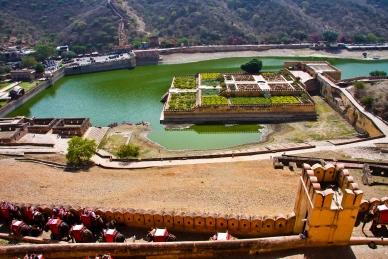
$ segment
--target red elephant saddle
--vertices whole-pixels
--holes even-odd
[[[116,229],[108,229],[105,233],[106,242],[115,242],[115,240],[118,234],[118,230],[117,232]]]
[[[50,219],[47,224],[49,225],[50,229],[50,231],[54,234],[59,235],[60,233],[59,228],[62,222],[62,220],[58,219]]]
[[[95,221],[95,216],[94,212],[90,211],[83,211],[85,212],[81,214],[81,220],[83,224],[87,227],[92,227],[93,225],[93,221]]]
[[[379,216],[379,223],[382,224],[388,224],[388,207],[384,204],[379,206],[378,207],[380,213]]]
[[[3,208],[2,206],[1,211],[1,213],[4,217],[5,219],[9,219],[11,216],[9,212],[9,209],[7,208]]]
[[[24,223],[25,222],[16,220],[14,221],[13,221],[11,225],[12,233],[15,235],[19,235],[20,229],[23,227]]]
[[[78,241],[83,241],[83,237],[82,237],[84,230],[85,232],[86,227],[82,224],[78,225],[74,225],[71,229],[72,234],[74,238]]]

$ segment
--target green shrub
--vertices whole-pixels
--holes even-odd
[[[196,78],[194,77],[176,77],[174,81],[174,87],[180,89],[195,89],[196,87]]]
[[[357,81],[352,84],[359,90],[365,89],[366,87],[366,86],[365,82],[361,81]]]
[[[131,143],[127,144],[125,144],[120,146],[116,154],[117,157],[122,158],[138,157],[140,153],[140,147],[135,145]]]

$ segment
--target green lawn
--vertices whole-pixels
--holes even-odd
[[[222,96],[216,96],[212,95],[214,96],[202,96],[202,105],[206,106],[209,105],[227,105],[228,103],[227,98]]]
[[[6,87],[12,83],[13,82],[3,82],[5,83],[0,83],[0,89],[2,89]]]
[[[172,94],[170,99],[169,101],[169,105],[168,109],[175,110],[191,109],[195,107],[196,103],[196,92],[191,92],[187,93],[180,93]]]
[[[196,87],[196,78],[194,77],[176,77],[174,81],[174,88],[185,89],[195,89]]]
[[[17,85],[21,87],[26,91],[24,92],[26,92],[37,85],[35,84],[39,81],[33,81],[31,82],[22,82]]]

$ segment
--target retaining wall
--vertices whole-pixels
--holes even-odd
[[[51,86],[57,81],[64,76],[64,68],[60,68],[52,74],[52,77],[44,81],[43,81],[28,91],[22,96],[15,100],[9,102],[5,105],[1,107],[0,108],[0,117],[4,117],[11,112],[19,107],[45,89]]]
[[[121,60],[113,61],[101,62],[80,66],[66,67],[65,72],[65,76],[71,75],[75,75],[89,73],[108,71],[112,70],[125,69],[132,68],[136,67],[136,60],[134,57],[130,57],[132,58]]]

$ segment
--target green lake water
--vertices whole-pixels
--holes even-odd
[[[137,67],[131,70],[120,70],[64,77],[53,86],[43,91],[19,108],[7,116],[11,117],[21,115],[29,117],[35,116],[39,118],[56,117],[89,117],[94,126],[105,126],[115,122],[128,122],[135,123],[143,121],[151,123],[152,132],[147,136],[152,140],[169,149],[173,150],[188,149],[201,150],[217,148],[223,148],[261,140],[262,133],[260,125],[195,125],[185,130],[169,130],[159,123],[160,116],[163,106],[159,99],[169,89],[173,75],[192,75],[199,72],[240,72],[240,65],[247,62],[252,58],[229,58],[183,64],[169,65],[161,65]],[[277,71],[283,67],[283,62],[294,60],[317,61],[328,61],[342,71],[342,78],[347,78],[364,75],[369,75],[370,71],[379,70],[388,71],[388,60],[361,60],[322,58],[311,58],[270,57],[266,58],[258,57],[263,63],[263,71]]]

